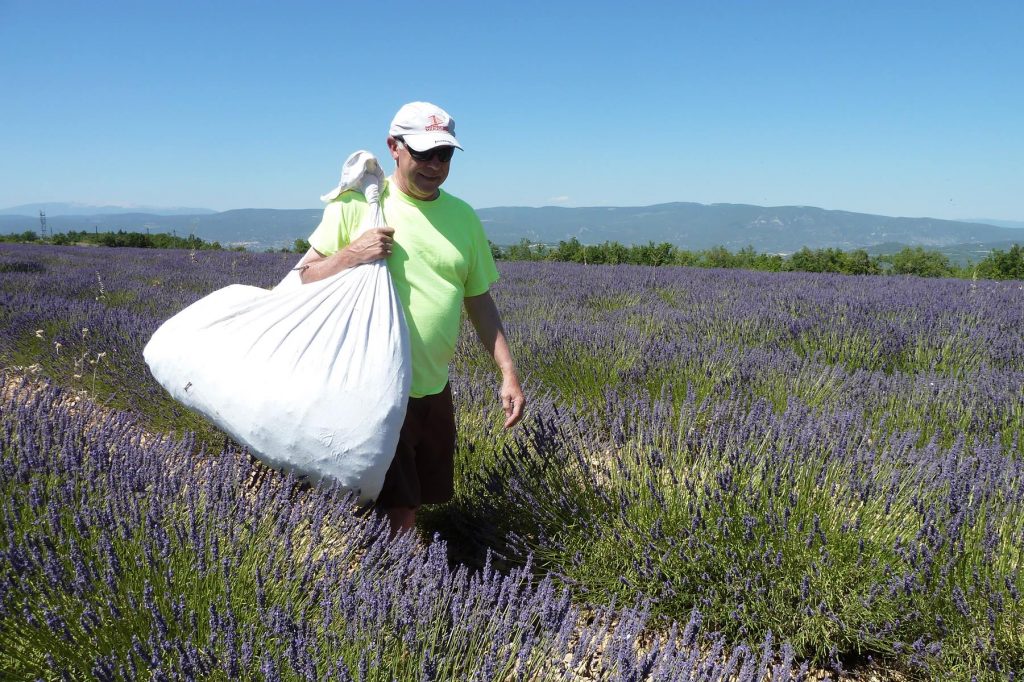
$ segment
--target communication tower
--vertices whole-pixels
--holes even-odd
[[[40,238],[45,239],[48,237],[45,211],[40,210],[39,217],[41,228]]]

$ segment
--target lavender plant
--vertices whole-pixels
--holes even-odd
[[[628,433],[602,440],[577,419],[564,418],[535,425],[526,440],[505,449],[502,457],[480,477],[479,486],[493,502],[491,517],[505,520],[514,550],[536,553],[540,563],[593,600],[596,594],[651,598],[655,611],[669,617],[697,605],[708,624],[734,639],[756,640],[770,634],[788,639],[799,654],[824,663],[854,656],[895,659],[920,670],[990,671],[995,679],[1024,666],[1019,572],[1024,542],[1024,465],[994,449],[915,447],[913,436],[892,436],[875,445],[851,429],[853,416],[825,425],[805,408],[793,407],[778,416],[763,403],[748,409],[739,404],[687,406],[677,417],[674,428],[651,429],[661,421],[656,413],[624,415]]]
[[[625,269],[563,268],[561,276],[586,278],[578,289],[541,285],[542,271],[531,271],[531,287],[508,297],[526,307],[520,339],[530,358],[563,354],[573,361],[544,363],[538,370],[543,382],[576,408],[542,414],[529,433],[488,462],[464,498],[492,501],[479,516],[500,520],[515,552],[535,552],[541,563],[585,595],[648,596],[666,616],[697,604],[707,620],[733,638],[756,640],[768,631],[789,639],[801,654],[836,666],[868,657],[894,661],[911,670],[1002,679],[1024,666],[1019,596],[1022,535],[1020,431],[1022,357],[1017,334],[990,344],[973,342],[978,327],[997,340],[996,329],[1017,328],[1019,285],[992,287],[986,300],[999,305],[979,312],[977,290],[963,286],[970,310],[926,293],[917,308],[902,298],[898,306],[928,321],[898,346],[883,336],[870,348],[860,346],[867,333],[835,333],[837,352],[818,342],[813,354],[792,345],[793,337],[771,319],[780,317],[778,303],[752,317],[709,308],[703,318],[663,305],[698,307],[725,296],[731,306],[758,306],[762,297],[777,298],[787,282],[749,292],[750,303],[731,288],[703,290],[701,297],[664,286],[675,276],[648,271],[640,278],[603,279]],[[645,321],[643,326],[609,323],[603,336],[589,322],[594,300],[605,298],[614,315]],[[868,316],[910,324],[886,312],[884,300],[862,309],[858,329],[869,328]],[[784,297],[790,319],[800,314],[798,297]],[[920,348],[951,349],[944,363]],[[542,318],[544,335],[529,331],[527,320]],[[821,320],[806,329],[822,334],[833,320]],[[921,363],[905,367],[910,343]],[[608,369],[632,353],[625,370]],[[600,367],[585,365],[587,355],[603,359]],[[839,361],[862,353],[852,369]],[[934,331],[961,335],[940,342]],[[818,278],[826,283],[845,285],[843,278]],[[850,300],[839,299],[836,309],[851,309]],[[692,325],[705,331],[686,339]]]
[[[9,397],[0,408],[3,496],[0,601],[0,670],[6,679],[164,679],[435,680],[576,679],[584,672],[598,679],[705,679],[737,674],[743,680],[791,679],[793,654],[784,648],[780,659],[769,641],[757,652],[742,647],[727,653],[720,637],[701,637],[696,619],[659,642],[643,642],[646,615],[643,611],[598,609],[588,622],[549,578],[535,583],[529,566],[507,574],[450,567],[442,541],[423,547],[409,534],[391,539],[384,521],[362,518],[338,489],[296,492],[295,481],[266,476],[254,482],[248,459],[228,450],[209,457],[188,443],[166,439],[143,442],[137,424],[126,414],[109,415],[83,405],[71,411],[62,392],[49,388],[32,395],[30,383],[12,384],[0,377]]]
[[[1024,290],[1020,282],[964,281],[543,263],[506,263],[496,292],[531,398],[530,423],[518,435],[499,429],[491,365],[466,327],[452,379],[460,428],[457,498],[424,519],[422,532],[438,531],[458,547],[460,556],[495,575],[569,590],[569,604],[603,613],[609,604],[647,604],[643,641],[687,643],[648,669],[636,655],[623,664],[601,663],[607,679],[642,679],[700,651],[744,660],[733,669],[759,672],[766,664],[764,641],[788,642],[800,656],[838,670],[871,659],[921,677],[1005,679],[1024,668],[1021,617],[1021,445],[1024,434]],[[75,360],[107,352],[95,371],[94,399],[131,410],[137,423],[155,433],[195,431],[209,453],[219,453],[224,437],[173,404],[147,374],[140,349],[160,322],[209,291],[234,282],[270,286],[284,275],[294,255],[118,250],[2,245],[0,249],[0,366],[37,366],[38,375],[77,388]],[[215,597],[192,598],[203,638],[193,645],[221,661],[218,646],[209,644],[209,604],[237,615],[245,609],[222,594],[256,594],[257,570],[236,568],[215,579],[172,582],[148,576],[120,589],[144,605],[146,579],[156,594],[208,585]],[[267,583],[271,564],[286,566],[282,537],[265,530],[234,533],[254,547],[259,579]],[[306,607],[282,571],[280,608],[297,621]],[[188,515],[183,509],[175,508],[133,536],[138,544]],[[357,676],[365,642],[333,649]],[[219,512],[208,495],[194,500],[203,524]],[[699,613],[705,640],[682,635],[693,613]],[[173,570],[187,576],[195,554],[184,549]],[[558,679],[538,662],[522,669],[542,679]],[[436,621],[437,641],[451,636],[449,621]],[[294,560],[296,576],[322,555]],[[402,676],[425,660],[414,648]],[[252,621],[254,642],[274,641]],[[293,548],[310,546],[302,532],[291,540]],[[359,575],[355,557],[339,572]],[[58,475],[40,490],[63,490]],[[595,633],[584,659],[602,647]],[[69,510],[83,497],[60,498]],[[502,555],[487,563],[488,546]],[[218,540],[218,557],[232,542]]]
[[[64,385],[90,391],[92,398],[115,407],[144,410],[148,424],[160,430],[193,431],[210,446],[224,440],[207,421],[175,404],[150,376],[142,360],[142,349],[161,322],[212,290],[237,282],[268,287],[279,281],[295,256],[288,254],[261,254],[202,252],[195,254],[183,250],[107,249],[29,245],[4,245],[0,253],[0,266],[8,270],[0,284],[0,322],[6,331],[0,339],[0,366],[40,365],[45,375]],[[100,353],[106,353],[98,367],[87,363]]]

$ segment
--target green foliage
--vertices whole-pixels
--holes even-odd
[[[908,247],[891,256],[890,260],[893,274],[907,274],[925,277],[945,277],[954,275],[954,271],[947,257],[939,252],[927,251],[921,247]]]
[[[977,276],[988,279],[1005,280],[1024,280],[1024,247],[1015,243],[1007,252],[996,249],[977,265]]]
[[[293,245],[292,251],[296,253],[303,254],[307,253],[311,247],[311,246],[308,240],[301,238],[296,238]]]
[[[757,253],[750,245],[734,253],[720,245],[699,252],[682,249],[667,242],[627,246],[617,242],[584,244],[574,237],[553,246],[532,243],[525,238],[515,245],[502,247],[490,244],[495,259],[517,261],[550,261],[601,264],[669,265],[695,267],[741,269],[771,272],[789,271],[860,275],[905,274],[926,277],[946,277],[1024,280],[1024,247],[1016,244],[1006,252],[995,250],[978,264],[956,267],[944,253],[909,246],[894,254],[873,256],[864,249],[846,251],[836,248],[812,249],[805,247],[790,255]]]
[[[509,260],[574,262],[585,264],[626,264],[660,266],[665,265],[696,267],[744,269],[772,272],[789,271],[832,272],[851,274],[877,274],[882,272],[876,260],[871,258],[864,250],[857,250],[847,254],[837,249],[811,250],[805,248],[788,259],[782,255],[758,253],[750,245],[734,253],[721,246],[697,252],[679,248],[667,242],[625,246],[621,243],[608,241],[595,245],[584,245],[574,237],[552,248],[542,244],[532,244],[526,239],[504,249],[491,245],[495,258]]]
[[[198,250],[222,250],[219,242],[207,242],[194,235],[183,237],[161,233],[152,234],[148,233],[130,232],[120,230],[116,232],[103,232],[71,231],[54,235],[50,240],[53,245],[61,245],[90,244],[111,247],[160,248],[172,248]]]
[[[785,269],[791,271],[851,274],[863,275],[868,274],[880,274],[882,270],[879,261],[873,258],[863,249],[846,252],[836,248],[829,248],[813,250],[804,247],[789,257],[785,264]]]
[[[530,241],[524,237],[519,243],[506,248],[496,247],[492,250],[492,254],[497,259],[503,259],[521,261],[538,260],[535,256]]]
[[[791,256],[787,265],[789,270],[811,272],[838,272],[840,266],[842,251],[833,248],[813,250],[804,247]]]
[[[0,242],[34,242],[39,239],[38,234],[34,231],[28,230],[21,233],[8,234],[4,235],[0,235]]]
[[[851,252],[843,254],[840,273],[856,275],[873,274],[881,274],[881,268],[877,260],[873,259],[864,249],[858,249]]]

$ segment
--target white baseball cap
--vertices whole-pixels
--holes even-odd
[[[455,136],[455,122],[448,113],[436,105],[426,102],[412,102],[403,106],[394,117],[388,134],[400,138],[415,151],[426,151],[441,146],[452,146],[463,150]]]

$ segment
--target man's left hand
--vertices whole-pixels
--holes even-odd
[[[464,303],[467,313],[475,328],[482,344],[494,360],[501,372],[503,378],[500,393],[501,404],[506,416],[504,427],[509,429],[522,419],[526,401],[518,379],[511,353],[506,339],[497,308],[489,292],[464,298]]]
[[[526,403],[525,396],[520,386],[517,378],[513,377],[503,379],[500,394],[502,406],[506,416],[504,427],[510,428],[520,421],[523,416]]]

